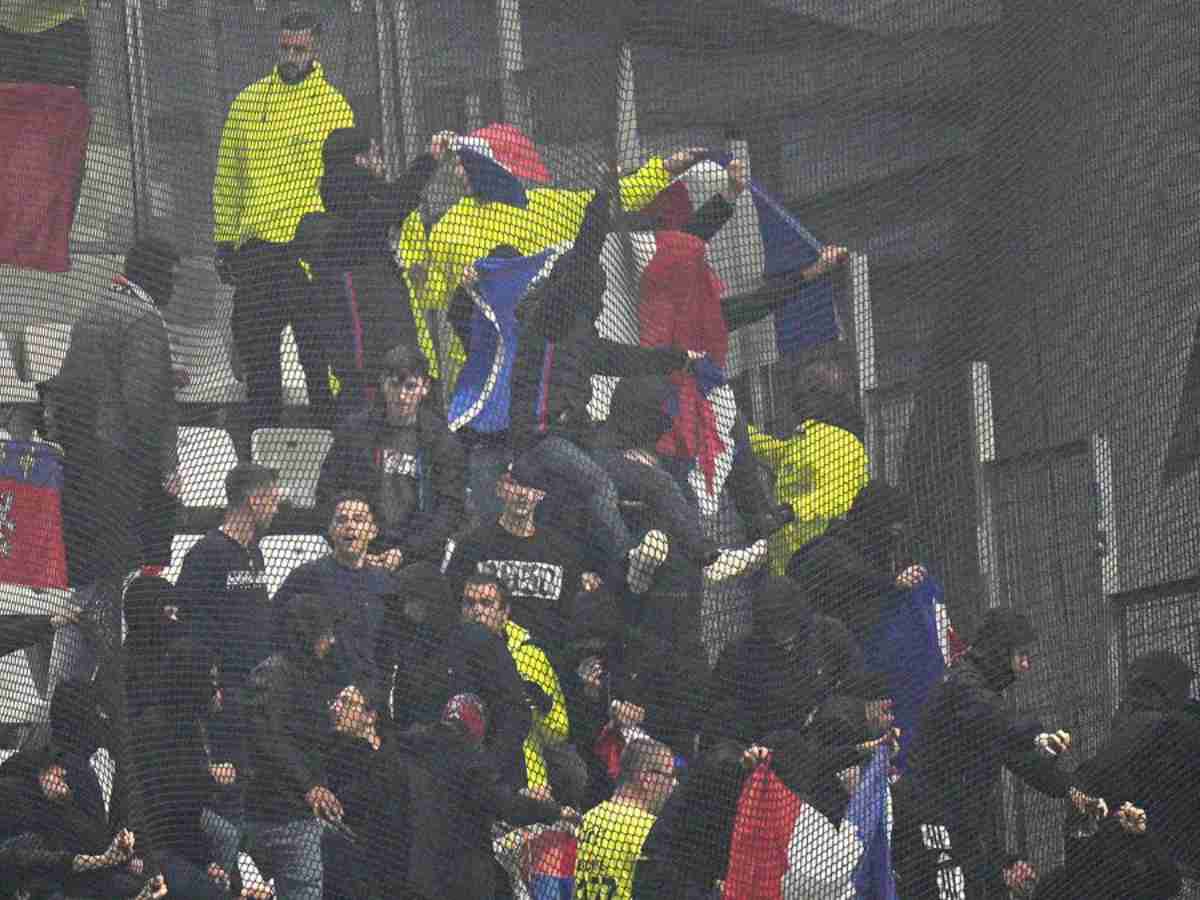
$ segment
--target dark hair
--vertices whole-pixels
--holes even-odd
[[[156,238],[143,238],[135,243],[126,254],[124,265],[124,273],[127,279],[147,291],[153,299],[156,306],[164,306],[168,302],[173,270],[180,262],[180,257],[174,246],[167,242]]]
[[[429,367],[427,359],[421,351],[415,346],[407,344],[401,344],[394,347],[385,354],[380,361],[378,374],[379,380],[389,375],[394,374],[404,377],[415,375],[421,377],[429,377]]]
[[[314,37],[320,36],[322,32],[322,25],[320,19],[312,12],[305,10],[292,10],[283,16],[280,22],[280,30],[284,31],[311,32]]]
[[[338,507],[344,503],[361,503],[365,505],[374,519],[376,517],[373,503],[365,493],[358,491],[345,491],[336,495],[330,503],[328,509],[328,519],[332,520],[337,511]]]
[[[511,599],[509,591],[503,583],[493,575],[483,574],[473,574],[463,580],[463,593],[469,587],[494,587],[500,600],[504,607],[511,607]]]
[[[225,489],[228,507],[234,509],[243,505],[255,492],[278,482],[278,474],[275,469],[255,463],[239,463],[230,470],[225,479]]]

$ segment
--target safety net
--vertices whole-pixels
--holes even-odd
[[[554,900],[1152,898],[1197,896],[1200,838],[1199,577],[1200,335],[1196,246],[1200,15],[1184,0],[958,0],[2,0],[0,29],[0,897]]]

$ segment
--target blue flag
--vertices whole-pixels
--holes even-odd
[[[870,671],[887,676],[894,703],[895,725],[901,729],[901,751],[895,765],[901,772],[905,771],[907,750],[915,736],[920,711],[932,689],[943,677],[945,666],[939,635],[941,628],[937,612],[943,596],[942,584],[934,577],[927,577],[915,589],[899,592],[898,601],[890,615],[882,618],[877,629],[864,648],[866,667]]]
[[[853,873],[853,885],[860,900],[897,900],[896,886],[892,872],[890,842],[888,832],[888,813],[890,749],[886,744],[877,749],[874,757],[864,769],[861,784],[851,799],[846,818],[854,824],[857,835],[863,846],[863,854]]]
[[[512,369],[519,338],[519,328],[516,318],[516,307],[546,266],[560,254],[558,249],[552,248],[536,255],[506,259],[483,258],[474,265],[480,277],[475,289],[476,304],[471,326],[471,337],[466,362],[457,380],[448,415],[450,430],[456,430],[468,424],[476,431],[494,433],[506,430],[510,422],[511,380]]]

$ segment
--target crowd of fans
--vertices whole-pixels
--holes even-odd
[[[316,490],[330,553],[294,569],[272,595],[260,543],[282,507],[278,472],[246,460],[227,473],[223,520],[188,551],[175,583],[141,567],[168,556],[179,483],[171,348],[159,310],[172,296],[175,250],[152,239],[138,243],[112,290],[77,323],[61,373],[45,386],[45,429],[65,450],[64,529],[77,606],[50,615],[0,617],[0,652],[49,642],[64,627],[84,635],[89,651],[52,690],[48,740],[28,742],[0,766],[0,894],[19,897],[535,898],[853,898],[868,843],[850,812],[880,754],[895,756],[883,789],[889,857],[879,896],[1093,898],[1169,898],[1193,859],[1200,723],[1189,696],[1195,673],[1175,654],[1155,651],[1134,661],[1108,738],[1085,764],[1064,768],[1072,735],[1014,715],[1004,691],[1031,672],[1037,635],[1028,616],[991,609],[968,647],[938,662],[907,737],[896,728],[893,701],[918,674],[874,665],[878,636],[931,574],[904,553],[910,500],[882,482],[860,484],[834,523],[806,521],[784,556],[771,540],[796,524],[790,495],[764,483],[753,448],[772,440],[735,415],[726,489],[746,537],[727,546],[712,538],[673,442],[683,386],[721,377],[720,363],[689,322],[643,347],[602,337],[603,247],[616,205],[635,210],[705,155],[686,149],[592,191],[535,190],[497,212],[460,137],[442,132],[398,180],[387,180],[381,152],[320,68],[318,21],[292,14],[281,25],[279,65],[235,99],[221,141],[214,195],[218,274],[234,287],[233,326],[254,428],[280,424],[279,331],[294,326],[314,423],[333,427]],[[481,261],[525,257],[567,240],[515,310],[522,336],[503,385],[511,412],[506,429],[450,428],[444,410],[451,367],[472,353]],[[992,794],[1003,769],[1064,805],[1064,865],[1046,874],[1001,851]],[[752,628],[720,647],[714,667],[700,638],[704,590],[740,578],[752,599]],[[669,238],[700,252],[747,187],[742,164],[730,161],[725,186]],[[423,256],[411,258],[422,192],[441,165],[457,169],[466,195],[428,234]],[[786,829],[746,814],[745,796],[761,787],[791,810]],[[439,354],[419,313],[422,303],[446,310],[458,344]],[[604,423],[588,416],[594,375],[619,377]],[[846,251],[829,247],[800,279],[835,273]],[[830,418],[822,426],[853,442],[852,428]],[[394,264],[391,229],[400,228],[402,272]]]

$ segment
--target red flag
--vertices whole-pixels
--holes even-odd
[[[780,781],[771,768],[768,760],[759,764],[744,784],[738,803],[722,900],[782,900],[782,879],[788,869],[788,849],[797,819],[805,804]]]
[[[72,227],[90,123],[90,112],[80,92],[75,88],[40,84],[0,83],[0,157],[6,162],[0,169],[0,263],[52,272],[62,272],[70,270],[68,239]]]
[[[66,555],[62,529],[61,494],[63,479],[62,463],[57,451],[44,442],[6,441],[0,444],[0,565],[0,582],[46,588],[67,588]]]

